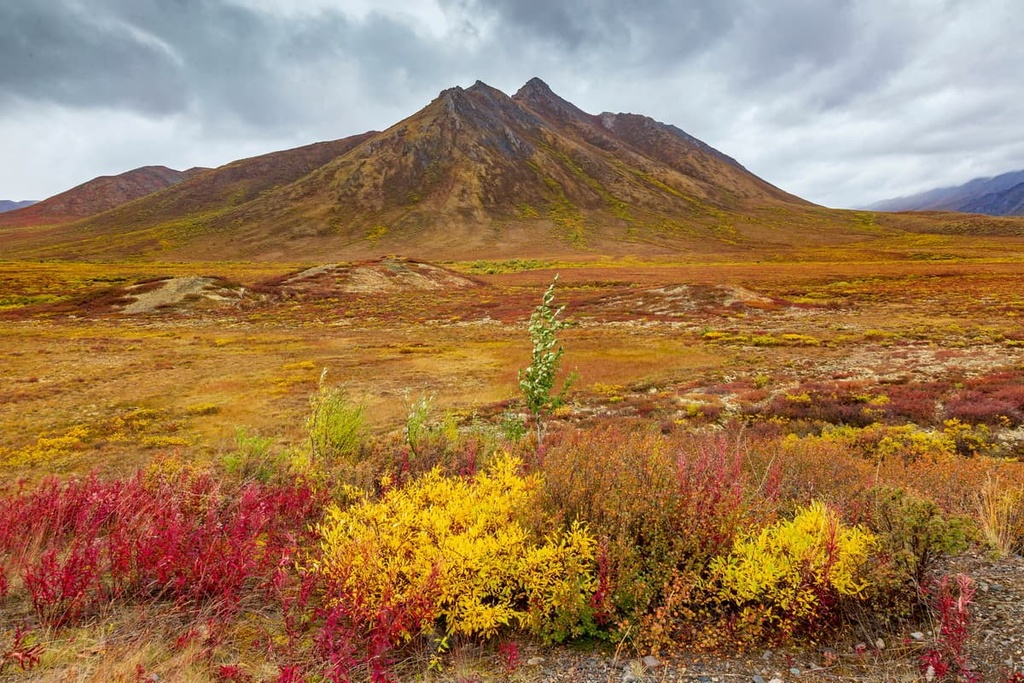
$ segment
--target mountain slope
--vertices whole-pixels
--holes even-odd
[[[305,252],[318,243],[357,256],[398,251],[428,256],[566,251],[571,249],[622,251],[626,245],[653,241],[667,248],[682,237],[707,237],[729,222],[723,212],[743,208],[747,203],[807,205],[750,174],[733,160],[674,128],[634,115],[589,116],[553,94],[541,81],[531,81],[513,98],[479,81],[471,87],[447,89],[425,108],[292,184],[260,197],[216,219],[208,228],[214,234],[234,224],[245,258],[263,258],[281,248],[282,237],[293,251]]]
[[[179,171],[162,166],[146,166],[113,176],[101,176],[47,199],[18,210],[8,212],[0,217],[0,226],[39,225],[65,223],[94,215],[168,187],[199,174],[206,170],[201,168]]]
[[[992,215],[1015,216],[1024,216],[1024,181],[1018,184],[1001,191],[985,194],[963,202],[958,210],[970,213],[979,213]]]
[[[949,211],[995,215],[1024,215],[1024,169],[988,178],[977,178],[959,186],[939,188],[919,194],[880,201],[867,208],[878,211]]]
[[[194,222],[223,213],[253,200],[262,194],[295,181],[349,150],[376,133],[371,132],[335,141],[315,143],[297,148],[262,155],[232,162],[170,187],[138,204],[124,205],[92,220],[91,225],[99,227],[110,226],[115,230],[128,223],[133,223],[137,227],[154,226],[183,221]]]
[[[400,253],[425,259],[500,258],[543,255],[570,258],[582,254],[775,253],[786,249],[843,244],[901,232],[846,212],[826,210],[786,193],[750,173],[735,160],[677,128],[637,114],[589,114],[561,98],[539,79],[532,79],[511,97],[479,81],[469,88],[448,88],[420,111],[384,130],[235,162],[95,216],[64,226],[0,231],[0,245],[10,252],[34,257],[293,260],[341,260]]]

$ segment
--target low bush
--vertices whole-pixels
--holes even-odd
[[[76,622],[103,603],[112,600],[141,601],[165,598],[191,607],[213,603],[230,611],[249,594],[265,589],[278,566],[296,553],[297,545],[309,534],[308,525],[320,516],[324,496],[297,479],[271,486],[251,482],[233,486],[211,472],[186,468],[171,474],[138,474],[130,479],[103,481],[95,477],[64,482],[52,480],[35,489],[0,499],[0,548],[9,559],[9,570],[19,570],[40,620],[54,627]]]
[[[947,419],[957,419],[970,424],[978,424],[1016,426],[1024,425],[1024,370],[1007,370],[973,378],[965,382],[962,388],[945,400],[944,413]]]
[[[838,424],[856,426],[866,426],[878,420],[883,413],[888,400],[884,395],[872,393],[862,382],[839,382],[831,383],[811,382],[791,391],[779,394],[772,398],[766,410],[760,412],[764,416],[811,424]]]
[[[366,431],[363,406],[352,401],[342,389],[326,385],[326,369],[321,375],[318,391],[310,397],[310,413],[306,425],[310,440],[311,452],[314,461],[323,460],[329,463],[341,462],[351,464],[363,446],[366,435]]]
[[[863,598],[869,585],[869,560],[875,544],[874,536],[863,528],[844,525],[836,512],[818,501],[808,507],[799,509],[792,520],[782,520],[753,533],[740,535],[727,555],[714,558],[709,565],[707,583],[711,601],[734,635],[734,641],[753,643],[759,641],[768,643],[785,640],[797,632],[808,633],[809,628],[835,624],[840,614],[838,606],[842,600]]]
[[[232,646],[282,671],[279,680],[396,680],[395,664],[409,654],[438,656],[456,642],[492,641],[521,632],[550,643],[586,636],[625,640],[653,650],[670,645],[747,647],[822,633],[852,617],[877,629],[923,613],[919,589],[929,587],[941,558],[963,551],[976,533],[968,513],[992,542],[1006,551],[1021,549],[1023,470],[1016,464],[978,451],[990,428],[954,420],[931,430],[909,425],[828,425],[805,437],[786,433],[789,424],[762,420],[744,433],[666,430],[639,420],[577,430],[553,429],[540,450],[530,438],[507,443],[497,432],[431,418],[426,400],[413,405],[405,430],[331,451],[324,445],[316,459],[275,453],[271,440],[242,430],[217,470],[165,459],[125,479],[53,479],[0,491],[0,601],[34,607],[34,621],[56,629],[112,613],[105,605],[172,611],[186,621],[201,612],[210,633],[232,624]],[[224,678],[245,678],[232,660],[208,662]],[[201,651],[211,653],[221,646],[203,635]]]
[[[774,503],[774,488],[759,488],[747,473],[744,450],[731,439],[664,435],[648,430],[597,429],[568,435],[561,443],[553,444],[543,459],[546,509],[565,527],[577,521],[585,522],[601,544],[600,562],[605,582],[602,594],[604,611],[616,617],[623,626],[637,621],[663,603],[675,575],[689,572],[702,573],[713,558],[729,550],[736,535],[757,515],[771,517]]]
[[[965,551],[972,535],[970,522],[965,518],[946,514],[932,501],[899,488],[879,486],[867,492],[865,523],[877,534],[880,550],[895,570],[890,577],[899,584],[911,584],[911,589],[924,585],[928,580],[938,561],[943,557]],[[906,585],[897,585],[897,589],[907,589]]]
[[[437,620],[445,635],[492,637],[505,628],[522,628],[548,641],[559,641],[591,630],[590,599],[594,589],[594,541],[580,524],[567,530],[541,539],[532,536],[527,523],[541,490],[540,477],[519,475],[519,461],[505,457],[471,480],[444,475],[437,469],[400,488],[388,490],[379,501],[367,500],[348,509],[330,508],[325,522],[319,526],[320,552],[309,565],[324,577],[333,609],[355,604],[374,615],[407,611],[410,604],[431,606],[417,612],[418,618],[397,620],[405,626],[388,637],[408,641]]]

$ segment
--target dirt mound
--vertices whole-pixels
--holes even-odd
[[[142,314],[177,306],[184,304],[213,303],[217,304],[236,301],[241,297],[242,292],[232,289],[216,279],[204,277],[188,276],[141,284],[127,288],[125,294],[135,300],[121,308],[121,313],[132,314]]]
[[[313,267],[290,277],[281,284],[282,289],[290,293],[305,294],[330,292],[353,294],[383,294],[414,290],[419,291],[460,289],[481,286],[478,282],[447,269],[427,263],[390,258],[371,262],[348,265],[337,264]]]
[[[591,308],[600,312],[639,314],[679,317],[698,311],[728,308],[776,308],[784,303],[742,287],[727,285],[691,285],[679,284],[631,291],[606,297],[594,303]]]

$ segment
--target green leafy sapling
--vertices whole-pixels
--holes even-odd
[[[545,292],[541,302],[532,313],[528,328],[532,343],[532,356],[530,366],[518,372],[519,384],[525,400],[526,407],[533,419],[537,440],[537,448],[541,446],[545,430],[545,418],[564,403],[565,396],[575,379],[575,373],[571,373],[563,382],[561,387],[555,394],[556,380],[564,351],[557,338],[557,332],[569,325],[560,318],[566,306],[554,307],[554,291],[558,278],[557,274]]]

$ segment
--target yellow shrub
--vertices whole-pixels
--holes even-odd
[[[715,558],[710,564],[708,585],[714,592],[714,599],[725,609],[738,611],[737,623],[749,631],[746,635],[756,638],[766,627],[785,635],[816,620],[828,620],[825,611],[831,606],[822,602],[827,599],[860,595],[868,585],[864,575],[865,564],[874,542],[873,535],[859,527],[844,526],[835,512],[820,502],[814,502],[807,508],[799,509],[793,520],[779,522],[763,529],[759,534],[738,538],[728,556]]]
[[[93,435],[91,430],[83,425],[76,425],[69,428],[62,434],[54,436],[39,436],[34,444],[29,445],[17,450],[6,450],[0,453],[0,463],[12,467],[32,467],[43,464],[56,467],[64,464],[64,460],[76,452],[83,450]]]
[[[919,428],[915,425],[901,425],[895,426],[876,423],[865,427],[858,427],[846,425],[827,425],[819,436],[787,437],[786,444],[792,446],[799,441],[833,443],[844,446],[851,452],[875,461],[886,461],[898,459],[905,463],[914,462],[923,459],[942,459],[956,454],[956,441],[945,431],[941,432]]]
[[[589,599],[596,583],[593,574],[595,542],[580,525],[537,543],[520,521],[538,504],[539,478],[518,475],[519,460],[505,456],[473,480],[444,476],[438,468],[402,488],[390,490],[380,501],[366,500],[345,510],[330,508],[325,523],[318,527],[322,557],[314,564],[332,583],[338,600],[357,600],[376,607],[429,594],[435,595],[436,614],[449,634],[491,637],[504,627],[523,627],[551,641],[582,633],[589,624]]]

